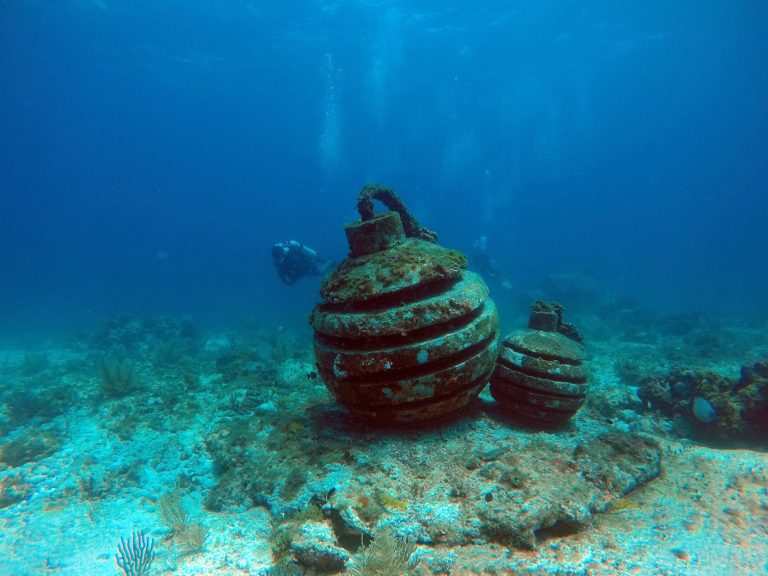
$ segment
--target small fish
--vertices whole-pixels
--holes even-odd
[[[707,424],[714,422],[717,418],[717,414],[714,408],[710,402],[701,396],[694,397],[692,408],[693,415],[701,422]]]

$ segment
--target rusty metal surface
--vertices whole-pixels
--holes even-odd
[[[553,358],[565,363],[578,364],[584,361],[584,354],[583,347],[578,343],[557,332],[550,332],[526,329],[509,335],[505,340],[505,345],[524,354],[546,358]]]
[[[584,350],[581,341],[566,336],[561,329],[561,318],[558,316],[550,331],[530,328],[516,331],[506,337],[501,347],[495,369],[490,379],[491,383],[490,392],[507,414],[545,424],[561,424],[573,416],[585,402],[588,391],[588,371],[584,363]],[[534,303],[531,318],[540,313],[539,307],[547,302]],[[528,324],[542,325],[533,321]],[[566,325],[570,330],[575,331],[573,327]]]
[[[465,360],[419,376],[405,377],[390,381],[375,380],[370,382],[350,383],[336,379],[332,374],[321,371],[321,375],[331,391],[342,404],[350,406],[365,405],[371,407],[394,406],[452,394],[489,372],[489,366],[492,366],[497,354],[497,344],[495,339],[487,345]]]
[[[463,269],[466,265],[466,257],[455,251],[422,240],[408,239],[397,246],[390,249],[345,260],[335,271],[324,280],[321,286],[321,293],[324,303],[339,303],[352,305],[395,293],[405,289],[453,278],[457,279],[461,277]]]
[[[568,419],[584,404],[586,397],[567,397],[554,395],[546,393],[540,393],[518,386],[509,386],[507,382],[499,379],[495,373],[491,378],[491,392],[497,401],[505,405],[513,404],[517,410],[522,406],[534,409],[547,415],[547,417]]]
[[[380,310],[351,312],[345,311],[323,310],[321,306],[315,307],[310,321],[316,331],[325,335],[346,338],[366,338],[390,335],[402,335],[428,326],[453,320],[470,313],[481,306],[488,297],[488,287],[476,273],[464,272],[463,277],[446,292],[422,299],[404,303]]]
[[[564,363],[554,359],[550,360],[518,352],[506,346],[502,346],[499,357],[499,362],[506,364],[508,368],[518,368],[518,372],[523,372],[532,376],[538,376],[542,378],[577,384],[586,382],[589,374],[583,364],[576,364]]]
[[[315,350],[317,362],[324,370],[332,374],[334,378],[340,381],[350,380],[359,381],[367,379],[388,378],[392,375],[405,370],[422,368],[426,369],[487,339],[498,332],[498,314],[494,303],[489,300],[484,305],[479,316],[461,328],[441,333],[428,339],[391,347],[377,348],[375,341],[367,348],[350,349],[329,344],[320,338],[315,338]]]
[[[319,375],[338,402],[360,416],[380,422],[421,422],[439,418],[460,409],[480,393],[493,369],[498,352],[499,317],[495,304],[488,297],[488,287],[479,275],[465,271],[466,256],[423,239],[402,238],[396,215],[388,214],[351,224],[346,228],[352,256],[344,261],[321,285],[322,300],[313,311],[309,321],[314,329],[314,348]]]
[[[506,382],[510,387],[517,386],[534,391],[557,396],[583,398],[586,394],[588,390],[588,386],[586,382],[576,383],[553,380],[542,377],[537,377],[516,370],[504,365],[498,363],[494,372],[494,377],[500,382]]]

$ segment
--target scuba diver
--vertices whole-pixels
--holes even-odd
[[[276,244],[272,248],[272,259],[278,275],[285,284],[291,286],[305,276],[323,276],[335,266],[333,261],[319,257],[316,251],[295,240],[287,240]]]
[[[512,288],[512,285],[503,273],[497,261],[490,256],[488,252],[488,241],[487,237],[483,235],[478,238],[473,244],[472,262],[474,266],[483,276],[499,283],[503,289],[508,290]]]

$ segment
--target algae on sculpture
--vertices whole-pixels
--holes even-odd
[[[437,245],[435,233],[420,227],[392,190],[373,186],[362,189],[358,205],[362,220],[345,226],[351,254],[323,283],[321,289],[322,302],[315,307],[310,320],[315,331],[314,344],[320,376],[339,403],[364,418],[384,423],[427,421],[459,410],[478,395],[486,383],[497,354],[498,313],[481,276],[465,270],[467,260],[462,254]],[[376,216],[371,207],[372,197],[395,209]]]
[[[502,407],[514,415],[529,421],[557,425],[569,420],[580,408],[586,400],[588,375],[584,362],[584,354],[581,335],[573,326],[562,321],[563,308],[559,304],[542,301],[533,303],[528,328],[511,333],[504,341],[491,382],[491,394]]]

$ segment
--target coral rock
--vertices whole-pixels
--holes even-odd
[[[350,556],[347,551],[337,545],[336,538],[332,529],[329,525],[323,522],[308,521],[301,526],[297,535],[291,543],[291,550],[299,564],[325,572],[342,571]]]

